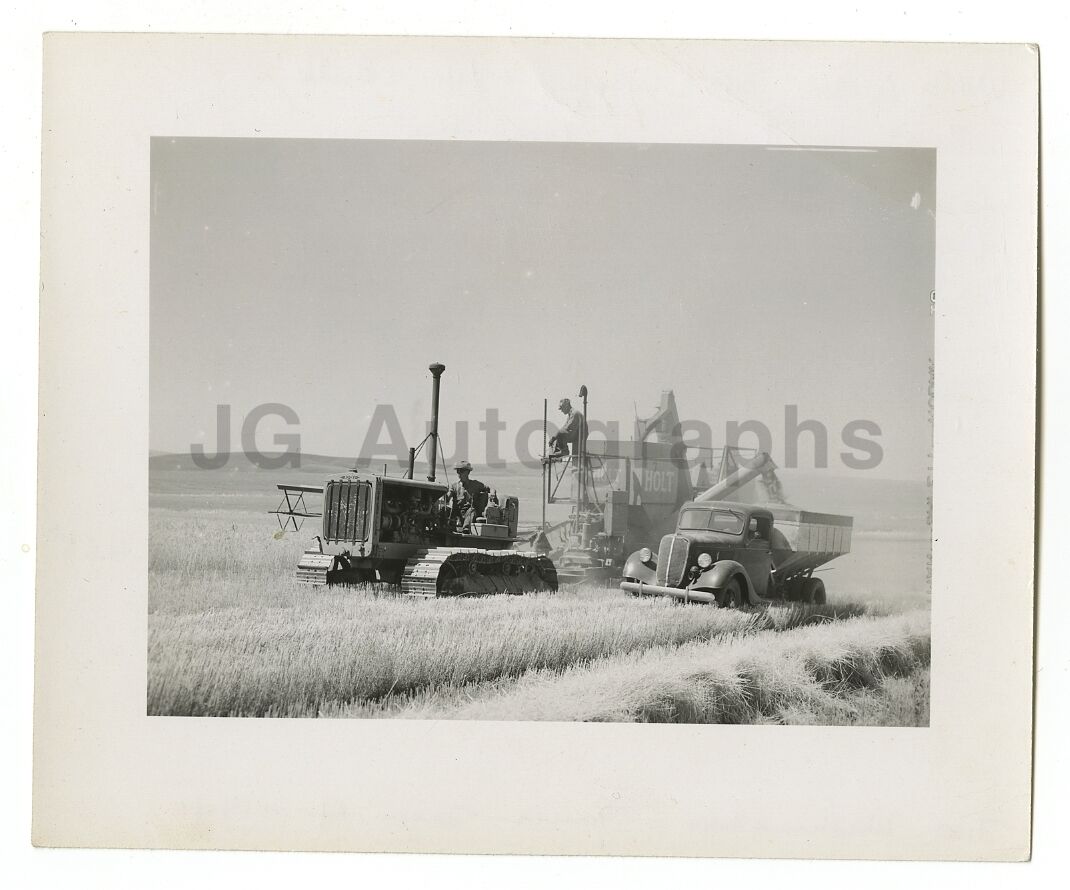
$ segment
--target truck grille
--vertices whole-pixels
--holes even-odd
[[[679,586],[684,579],[687,567],[687,562],[689,543],[685,537],[677,535],[667,535],[662,538],[659,550],[656,572],[656,579],[658,584],[664,586]]]
[[[371,487],[369,482],[345,481],[332,481],[327,483],[324,494],[323,535],[325,541],[336,541],[353,542],[366,540],[367,535],[367,519],[369,496]]]

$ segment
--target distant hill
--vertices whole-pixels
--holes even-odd
[[[231,453],[223,467],[211,471],[198,468],[189,454],[150,453],[149,460],[150,504],[175,508],[188,507],[270,509],[280,497],[276,485],[285,482],[318,483],[330,476],[351,470],[355,461],[351,458],[316,454],[301,454],[298,468],[261,469],[242,453]],[[790,503],[808,509],[852,516],[859,532],[927,534],[927,487],[923,482],[872,479],[860,474],[847,478],[823,472],[780,470],[785,496]],[[522,519],[533,520],[539,516],[541,500],[541,478],[539,470],[514,462],[503,468],[475,464],[472,475],[504,494],[520,496]],[[407,467],[387,461],[387,474],[401,476]],[[567,506],[559,503],[548,511],[550,519],[560,519]],[[427,463],[417,462],[416,478],[427,478]],[[450,483],[455,478],[450,470],[444,478],[440,465],[437,481]],[[383,462],[376,462],[370,469],[382,473]]]
[[[356,458],[307,453],[297,454],[298,466],[267,471],[255,464],[245,452],[231,452],[227,454],[227,459],[218,470],[206,471],[198,467],[189,453],[174,453],[149,451],[149,466],[151,470],[218,472],[316,472],[339,473],[354,469]],[[538,473],[518,462],[492,467],[486,464],[473,463],[473,472],[503,476],[517,476]],[[401,475],[407,470],[407,465],[393,461],[373,460],[366,467],[369,471],[382,472],[385,465],[389,475]],[[415,465],[417,478],[424,478],[428,472],[428,465],[425,460],[418,459]],[[437,476],[442,477],[443,463],[439,460]],[[281,455],[268,453],[264,457],[273,458]],[[452,472],[448,461],[445,466],[446,472]],[[215,455],[209,454],[208,459],[214,459]]]
[[[862,474],[852,477],[843,477],[816,471],[807,472],[778,470],[786,499],[792,504],[815,511],[836,513],[854,517],[856,530],[894,532],[903,531],[923,532],[928,530],[928,504],[929,490],[925,482],[867,478]]]

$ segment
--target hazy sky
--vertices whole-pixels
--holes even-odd
[[[543,397],[557,399],[588,385],[592,419],[617,420],[628,438],[635,409],[650,414],[663,388],[674,388],[682,417],[708,422],[719,445],[728,420],[760,419],[773,431],[773,458],[783,460],[784,405],[797,404],[801,419],[818,419],[830,430],[830,470],[847,475],[839,457],[843,424],[862,418],[879,424],[884,458],[875,477],[924,479],[929,441],[927,394],[933,342],[935,152],[931,150],[805,151],[739,146],[232,139],[155,139],[152,145],[151,448],[185,452],[194,441],[214,452],[216,403],[233,405],[233,449],[243,416],[260,402],[285,402],[299,414],[302,451],[355,456],[376,403],[392,402],[411,445],[419,442],[430,407],[430,361],[446,363],[442,402],[445,451],[454,453],[453,421],[468,420],[473,426],[468,457],[482,460],[484,448],[475,424],[494,406],[509,428],[502,436],[502,455],[512,458],[514,432],[526,419],[541,418]],[[277,421],[262,423],[260,443],[267,450],[274,432],[294,431]],[[800,438],[802,466],[811,461],[808,435]]]

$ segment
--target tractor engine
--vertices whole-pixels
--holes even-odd
[[[379,528],[381,542],[421,544],[432,542],[434,536],[445,524],[448,514],[439,502],[440,493],[436,488],[430,489],[397,486],[384,479],[382,484],[383,496]]]

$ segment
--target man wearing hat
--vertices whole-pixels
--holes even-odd
[[[573,409],[569,398],[563,398],[559,403],[559,410],[566,416],[564,423],[559,432],[549,439],[549,444],[552,450],[550,456],[552,458],[563,457],[569,455],[569,445],[577,446],[581,435],[585,435],[583,412]]]
[[[447,494],[447,502],[451,508],[451,515],[455,518],[462,517],[461,532],[470,532],[473,520],[481,514],[485,508],[490,490],[488,486],[470,477],[472,466],[469,461],[460,461],[453,465],[459,479],[450,488]]]

